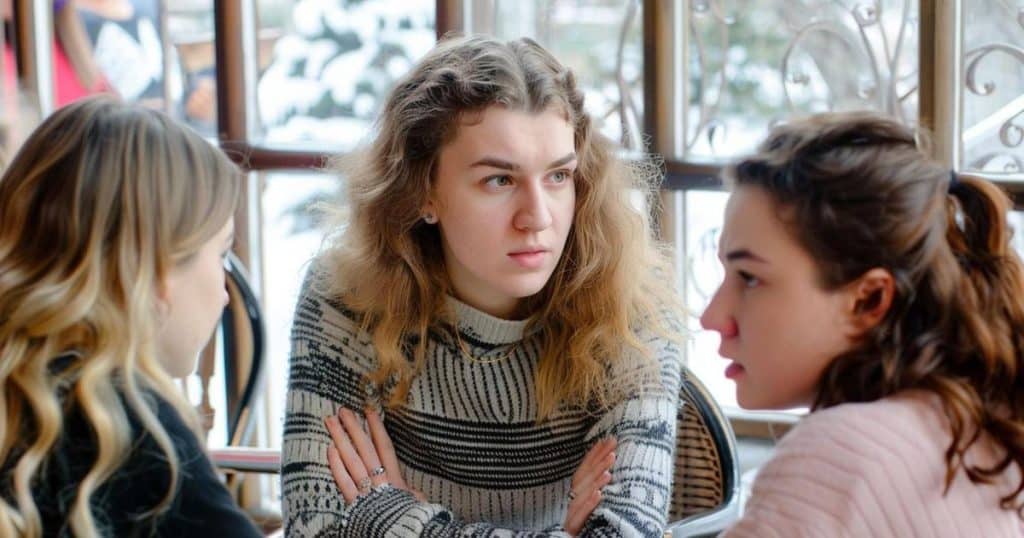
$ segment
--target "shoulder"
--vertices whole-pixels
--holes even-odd
[[[236,505],[221,481],[198,438],[174,406],[156,394],[146,393],[147,398],[175,450],[178,460],[174,499],[167,512],[161,514],[153,523],[160,532],[170,535],[185,535],[213,530],[228,531],[235,536],[259,536],[258,532],[247,517]],[[157,495],[157,501],[166,493],[171,474],[166,458],[151,432],[139,425],[133,424],[133,430],[138,431],[131,459],[119,478],[121,496],[130,498],[124,503],[129,506],[134,496]]]
[[[339,342],[351,351],[366,355],[373,355],[368,334],[361,328],[362,316],[343,302],[339,294],[334,291],[333,275],[325,271],[322,264],[315,261],[305,277],[298,297],[292,329],[292,340],[304,338],[315,341],[327,336],[330,342]]]
[[[370,336],[362,326],[362,315],[347,306],[333,290],[333,274],[326,271],[319,258],[313,262],[303,282],[296,305],[291,331],[292,348],[291,353],[292,372],[290,386],[310,392],[336,392],[342,382],[358,384],[359,379],[372,373],[379,367],[376,351]],[[328,388],[323,382],[327,379],[335,380]],[[345,387],[346,390],[355,390],[354,385]]]
[[[643,319],[633,325],[634,335],[644,348],[642,353],[633,350],[627,351],[627,357],[615,371],[615,375],[636,375],[630,371],[638,366],[657,373],[662,388],[673,393],[678,392],[682,379],[682,375],[685,367],[684,350],[686,331],[681,313],[671,309],[665,308],[659,311],[656,317]]]
[[[780,448],[798,444],[804,445],[843,438],[863,440],[857,445],[863,450],[894,452],[921,449],[923,444],[948,443],[948,431],[942,410],[935,396],[919,391],[909,391],[872,402],[844,404],[811,413],[780,444]]]
[[[782,439],[773,457],[759,472],[755,486],[755,495],[793,495],[794,491],[808,494],[807,502],[834,508],[844,506],[850,509],[864,503],[871,504],[876,499],[888,499],[902,495],[937,477],[942,469],[941,457],[948,440],[941,422],[941,412],[933,408],[927,397],[901,395],[873,402],[845,404],[812,413]]]

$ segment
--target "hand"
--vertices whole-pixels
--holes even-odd
[[[585,456],[578,469],[574,474],[571,482],[570,501],[563,527],[570,535],[575,536],[581,531],[585,522],[600,502],[601,498],[601,488],[608,484],[611,479],[610,470],[615,460],[614,450],[617,445],[617,440],[613,437],[607,437],[595,443]]]
[[[386,484],[409,491],[421,501],[425,500],[423,494],[408,487],[400,473],[398,462],[394,449],[379,414],[375,410],[367,409],[365,413],[369,436],[360,424],[355,412],[343,407],[337,414],[325,418],[325,423],[333,442],[327,451],[327,460],[334,479],[346,502],[350,504],[361,495],[368,493],[370,488]]]

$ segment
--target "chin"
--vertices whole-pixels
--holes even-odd
[[[518,299],[523,299],[531,297],[543,290],[547,282],[546,280],[538,283],[521,283],[518,285],[510,287],[506,287],[506,292],[508,296]]]

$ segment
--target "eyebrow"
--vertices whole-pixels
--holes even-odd
[[[748,260],[761,263],[767,263],[767,261],[745,248],[729,251],[724,258],[727,261],[732,262],[740,260]]]
[[[484,166],[502,169],[512,171],[517,171],[521,169],[519,165],[500,158],[487,156],[471,164],[470,167]],[[576,152],[570,152],[570,153],[554,161],[548,165],[548,169],[556,168],[567,164],[576,159]]]

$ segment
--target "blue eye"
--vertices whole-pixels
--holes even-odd
[[[560,170],[552,174],[551,178],[552,182],[557,183],[563,183],[568,181],[572,179],[572,173],[567,170]]]
[[[507,175],[495,175],[497,176],[492,176],[485,179],[485,183],[490,186],[499,187],[509,186],[512,182],[511,176]]]

